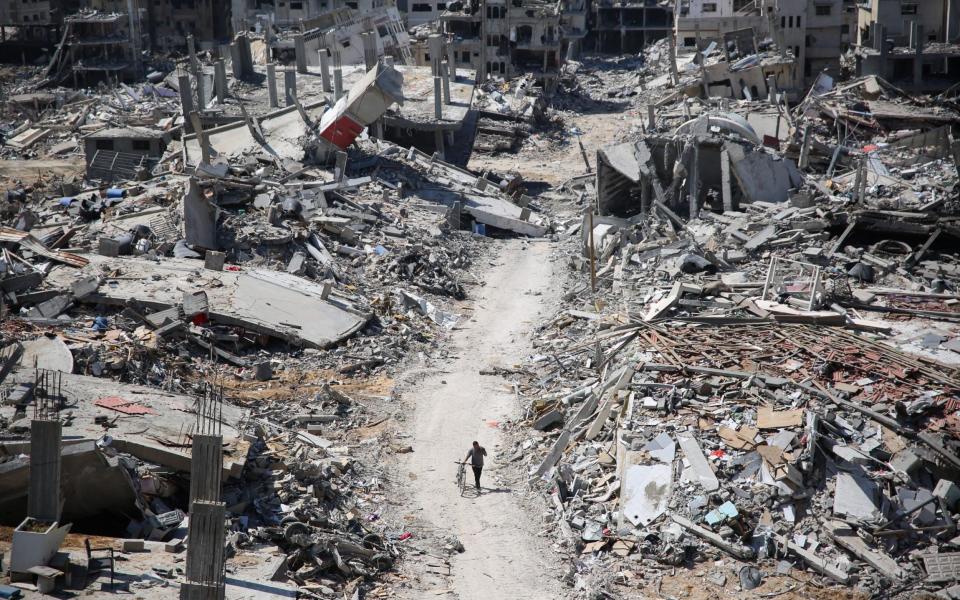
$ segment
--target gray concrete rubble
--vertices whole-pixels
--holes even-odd
[[[611,598],[764,597],[960,598],[960,113],[958,0],[926,2],[811,0],[601,2],[528,0],[380,3],[182,1],[154,2],[0,1],[0,128],[0,527],[0,597],[133,595],[153,600],[249,598],[371,599],[555,594],[531,587],[554,583],[571,600]],[[424,379],[451,372],[458,353],[501,360],[506,337],[480,323],[513,320],[510,363],[456,370],[456,381],[478,387],[477,412],[455,411],[497,442],[484,475],[499,495],[433,496],[439,464],[417,473],[401,455],[427,456],[423,422],[460,432],[416,395]],[[464,547],[461,512],[485,516],[468,526],[481,547]],[[550,575],[524,581],[528,563]],[[505,398],[486,402],[492,384]]]

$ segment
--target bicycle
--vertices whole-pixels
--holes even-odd
[[[462,496],[465,490],[466,486],[466,482],[465,467],[467,463],[465,462],[455,461],[458,466],[456,481],[458,486],[460,495]]]

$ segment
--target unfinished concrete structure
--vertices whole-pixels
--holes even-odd
[[[225,504],[221,502],[222,438],[220,427],[223,399],[221,390],[207,385],[195,405],[197,417],[196,430],[192,439],[192,464],[190,484],[190,518],[185,580],[180,587],[180,600],[223,600],[225,591],[224,529],[226,514]]]
[[[14,531],[10,567],[11,573],[15,576],[32,579],[34,575],[42,577],[48,574],[44,571],[58,549],[70,527],[59,525],[63,501],[61,486],[61,468],[62,424],[59,418],[62,397],[60,382],[61,373],[34,368],[33,374],[32,400],[34,413],[30,425],[30,466],[27,516]],[[43,587],[49,592],[49,581]]]
[[[440,18],[443,30],[448,39],[451,63],[476,69],[480,81],[492,76],[505,78],[530,73],[548,90],[554,88],[563,58],[562,50],[567,42],[561,27],[561,21],[563,4],[530,0],[514,2],[497,2],[486,0],[473,0],[462,4],[458,10],[447,10]],[[570,3],[572,20],[578,10],[583,10],[583,4]],[[572,29],[570,39],[579,40],[583,33]]]
[[[665,2],[652,2],[644,0],[594,0],[592,6],[593,24],[587,38],[597,52],[608,54],[637,53],[649,44],[668,36],[673,28],[673,3]]]
[[[858,75],[877,75],[896,85],[919,92],[939,92],[954,84],[960,74],[960,47],[955,42],[960,31],[960,4],[955,0],[932,0],[928,2],[910,2],[903,0],[872,0],[869,4],[861,5],[859,10],[858,45],[856,53]]]
[[[94,10],[86,10],[66,18],[63,40],[52,58],[47,70],[47,77],[56,82],[70,82],[77,88],[81,82],[88,84],[103,80],[116,81],[142,76],[143,67],[141,50],[146,47],[148,39],[143,31],[139,12],[133,13],[105,12]]]

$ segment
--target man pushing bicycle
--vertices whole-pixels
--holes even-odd
[[[472,441],[472,447],[469,449],[464,461],[465,462],[469,460],[475,477],[475,486],[478,491],[481,489],[480,484],[480,478],[484,463],[484,458],[487,454],[486,449],[479,445],[478,441]]]

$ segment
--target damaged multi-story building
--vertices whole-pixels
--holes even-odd
[[[510,77],[522,74],[530,74],[547,89],[555,87],[565,47],[572,40],[579,40],[584,32],[572,27],[570,31],[571,37],[567,40],[562,26],[565,8],[569,8],[568,22],[577,23],[577,16],[585,10],[584,4],[573,1],[565,3],[540,0],[472,0],[455,4],[440,16],[442,29],[450,43],[455,63],[459,66],[476,70],[480,81],[490,76]]]
[[[673,27],[673,2],[644,0],[594,0],[591,7],[592,25],[587,42],[598,52],[610,54],[631,53],[638,53],[646,46],[669,35]]]
[[[60,40],[65,16],[74,12],[79,8],[79,0],[7,0],[0,3],[0,60],[11,61],[19,61],[47,51],[51,45]]]
[[[207,49],[228,43],[231,35],[229,18],[224,18],[229,14],[230,4],[229,0],[152,0],[141,4],[147,13],[144,29],[148,34],[152,45],[161,49],[181,49],[186,47],[187,36],[193,36],[200,48]]]
[[[759,37],[768,37],[786,52],[792,54],[797,67],[791,78],[793,85],[799,88],[810,84],[825,70],[835,78],[839,73],[841,55],[850,43],[850,6],[842,0],[687,0],[682,3],[676,17],[675,30],[678,46],[703,49],[712,41],[722,40],[725,34],[749,28],[753,28]]]
[[[872,0],[859,6],[857,34],[857,73],[861,75],[877,75],[895,84],[917,91],[938,91],[955,84],[960,76],[960,46],[957,42],[960,31],[960,2],[953,0],[910,1],[906,0]]]
[[[149,46],[149,40],[141,28],[142,20],[136,15],[128,13],[97,10],[84,10],[66,18],[63,40],[54,54],[47,70],[48,79],[54,82],[71,82],[75,86],[103,81],[118,81],[142,75],[143,67],[142,50]]]

